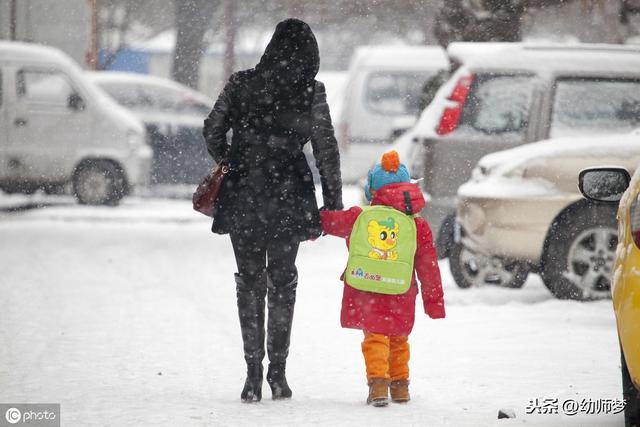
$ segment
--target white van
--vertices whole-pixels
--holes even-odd
[[[384,145],[392,142],[394,132],[398,126],[408,129],[413,125],[419,114],[420,98],[424,84],[438,72],[448,68],[449,62],[444,50],[438,46],[400,46],[364,46],[357,49],[351,61],[348,80],[344,92],[344,101],[341,113],[336,124],[341,151],[342,178],[346,182],[353,182],[365,176],[368,169],[375,161]]]
[[[148,183],[152,152],[146,141],[146,133],[142,123],[108,97],[104,92],[88,80],[75,62],[59,50],[39,45],[1,41],[0,46],[0,186],[4,191],[29,193],[43,187],[46,191],[58,190],[71,183],[78,202],[85,204],[115,204],[134,187]]]

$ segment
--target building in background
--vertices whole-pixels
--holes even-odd
[[[131,72],[153,75],[166,78],[171,78],[171,70],[176,40],[176,30],[169,29],[145,41],[135,42],[120,50],[110,59],[109,64],[104,67],[109,70]],[[214,98],[219,94],[226,80],[224,73],[225,46],[223,41],[214,40],[206,49],[200,64],[198,90]],[[244,31],[238,37],[235,48],[235,69],[251,68],[256,64],[271,36],[271,32],[264,32]],[[105,60],[110,54],[104,50],[99,53],[99,64],[105,64]]]

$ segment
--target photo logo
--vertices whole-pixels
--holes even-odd
[[[28,425],[34,427],[60,427],[60,404],[44,403],[29,404],[25,403],[0,403],[0,427],[6,427],[16,425]],[[4,413],[4,419],[1,417]]]
[[[15,424],[19,422],[20,422],[22,415],[20,410],[14,407],[7,409],[5,416],[6,421],[11,424]]]

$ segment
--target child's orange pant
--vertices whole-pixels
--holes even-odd
[[[409,368],[408,364],[410,356],[410,350],[407,336],[387,336],[364,331],[364,340],[362,343],[362,350],[365,360],[367,375],[367,379],[378,378],[386,378],[392,381],[399,380],[408,380],[409,376]]]

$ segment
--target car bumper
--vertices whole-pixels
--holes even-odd
[[[562,210],[579,198],[557,196],[545,198],[487,198],[463,196],[459,200],[457,211],[457,221],[461,230],[461,241],[470,250],[491,256],[522,260],[535,264],[540,263],[547,234],[553,221]]]
[[[131,188],[148,186],[150,183],[150,178],[153,155],[153,151],[148,145],[144,145],[133,150],[130,156],[122,161],[125,168],[129,186]]]

